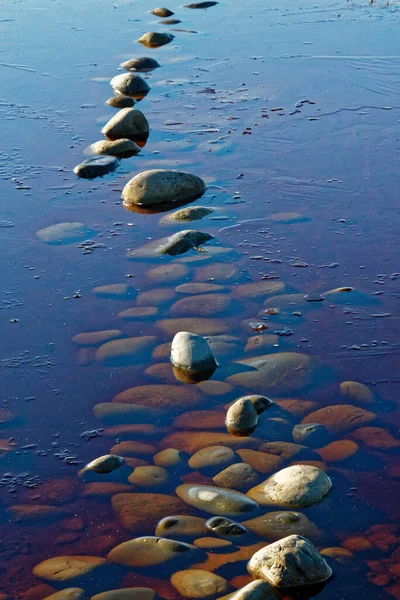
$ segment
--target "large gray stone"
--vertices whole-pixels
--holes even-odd
[[[115,156],[94,156],[85,160],[74,168],[74,172],[78,177],[88,179],[93,179],[97,177],[100,177],[116,169],[120,161]]]
[[[244,437],[250,435],[256,428],[258,421],[258,414],[253,404],[250,399],[243,397],[234,402],[228,410],[226,417],[226,425],[227,429],[231,434]]]
[[[118,75],[111,79],[110,84],[114,91],[114,93],[125,96],[132,97],[137,100],[140,100],[148,94],[150,87],[145,80],[144,80],[138,75],[129,72]]]
[[[256,514],[258,510],[258,504],[254,501],[243,494],[232,490],[205,485],[189,484],[184,484],[177,487],[176,494],[184,501],[191,506],[210,514],[225,516],[244,517],[248,515]]]
[[[203,337],[193,333],[183,331],[176,334],[173,339],[171,347],[171,361],[174,366],[185,371],[189,371],[194,373],[198,373],[210,371],[214,371],[217,366],[216,361],[207,342]]]
[[[277,600],[276,594],[273,588],[265,581],[259,579],[252,582],[241,588],[231,595],[230,594],[229,600]]]

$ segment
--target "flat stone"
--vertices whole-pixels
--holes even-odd
[[[62,590],[50,595],[51,596],[46,596],[46,600],[85,600],[86,596],[85,591],[81,588],[67,588]]]
[[[223,578],[215,574],[205,570],[199,569],[189,569],[174,573],[171,578],[171,583],[182,597],[190,599],[199,599],[215,597],[216,595],[226,593],[229,588],[229,583]]]
[[[137,306],[142,307],[158,307],[169,303],[176,295],[173,289],[165,288],[154,288],[138,295],[136,302]]]
[[[111,79],[110,84],[113,89],[115,94],[132,97],[136,100],[140,100],[144,98],[150,90],[150,86],[140,76],[130,72],[126,73],[120,74]]]
[[[36,232],[37,238],[41,241],[48,244],[57,245],[72,243],[81,241],[90,237],[91,233],[90,229],[82,223],[78,222],[66,222],[64,223],[58,223],[40,230]]]
[[[202,558],[205,558],[205,554],[197,548],[189,544],[174,540],[152,536],[143,536],[120,544],[111,550],[108,555],[108,560],[127,567],[144,568],[150,567],[167,563],[167,562],[180,560],[193,563]]]
[[[394,451],[400,447],[400,439],[393,436],[388,430],[378,427],[363,427],[357,429],[351,433],[351,437],[356,440],[371,448],[382,451]]]
[[[113,156],[119,158],[128,158],[137,155],[140,151],[140,147],[135,144],[132,140],[122,138],[114,141],[102,140],[98,141],[90,145],[89,149],[93,154]]]
[[[23,502],[33,502],[41,504],[60,505],[74,501],[78,496],[80,484],[75,477],[58,477],[47,481],[46,481],[34,489],[27,491],[22,497]]]
[[[130,299],[136,296],[136,289],[126,284],[121,283],[119,284],[112,284],[101,286],[95,287],[93,290],[93,294],[99,297],[111,299],[126,300]]]
[[[305,446],[288,442],[267,442],[260,447],[260,451],[272,455],[276,456],[283,460],[289,460],[294,459],[299,460],[312,458],[317,456],[309,449]]]
[[[196,220],[200,220],[205,217],[214,212],[214,209],[210,207],[200,206],[195,206],[193,207],[185,207],[174,212],[166,216],[165,222],[163,219],[163,223],[172,221],[183,222],[191,222]]]
[[[130,494],[118,494],[112,497],[112,507],[117,518],[127,532],[133,535],[142,534],[147,532],[152,533],[160,520],[167,514],[180,515],[187,515],[190,511],[187,504],[177,497],[163,494],[147,493],[132,493]]]
[[[63,518],[71,515],[71,511],[63,508],[46,505],[41,505],[19,504],[11,506],[6,509],[6,513],[12,522],[22,524],[20,525],[39,526],[46,525],[60,520]]]
[[[112,141],[120,139],[129,139],[134,141],[141,138],[143,136],[147,136],[149,132],[149,125],[147,120],[142,112],[133,108],[128,107],[118,111],[106,124],[101,131],[108,139]]]
[[[180,515],[167,516],[158,522],[155,532],[155,535],[173,539],[193,539],[206,534],[207,530],[205,527],[205,519],[199,517]]]
[[[308,423],[306,424],[302,423],[294,426],[292,434],[295,442],[299,443],[303,443],[311,447],[320,447],[324,445],[329,438],[329,434],[325,426],[317,423]]]
[[[229,596],[229,600],[277,600],[277,596],[273,588],[265,581],[258,579],[248,584]]]
[[[135,105],[135,101],[133,98],[125,96],[117,95],[119,96],[114,96],[108,99],[106,102],[109,106],[120,109],[132,107]]]
[[[94,416],[106,424],[113,425],[122,424],[126,425],[130,423],[136,424],[141,423],[147,423],[151,421],[157,421],[164,415],[164,411],[150,406],[144,406],[132,403],[128,404],[119,402],[107,402],[95,405],[93,409]]]
[[[308,538],[315,539],[319,539],[320,533],[315,524],[309,520],[307,516],[301,513],[293,511],[274,511],[244,522],[243,525],[254,534],[266,539],[269,542],[273,542],[293,534],[301,535]]]
[[[316,410],[320,406],[317,402],[300,399],[290,398],[274,398],[275,403],[281,410],[290,414],[297,417],[303,417],[309,413]]]
[[[246,396],[235,401],[228,410],[226,417],[226,426],[228,431],[233,435],[244,437],[250,435],[255,429],[258,423],[258,414],[252,402]]]
[[[238,541],[244,536],[248,533],[246,528],[241,524],[226,517],[216,516],[207,520],[205,525],[208,530],[215,535],[219,536],[224,538],[231,539]]]
[[[216,263],[214,264],[208,265],[196,268],[194,280],[196,282],[207,282],[211,281],[215,283],[228,282],[233,282],[237,279],[239,271],[237,265],[233,265],[228,263]]]
[[[220,470],[240,461],[240,457],[230,448],[227,448],[219,445],[217,446],[210,446],[200,449],[191,456],[188,462],[189,466],[193,469],[202,472],[207,475],[212,476],[217,474]]]
[[[187,277],[190,271],[186,265],[179,263],[170,263],[172,264],[163,265],[151,269],[147,271],[147,277],[151,282],[164,283],[170,284],[175,281],[181,280],[185,277]],[[174,290],[178,292],[178,289]]]
[[[247,495],[261,505],[276,505],[291,508],[295,508],[308,507],[321,501],[324,496],[328,493],[332,486],[331,480],[326,475],[323,471],[316,467],[307,465],[293,465],[277,472],[261,484],[248,491]]]
[[[258,484],[260,479],[258,474],[254,468],[248,464],[241,462],[237,463],[234,463],[218,473],[212,478],[216,486],[245,492],[250,488]]]
[[[200,410],[198,411],[192,411],[186,412],[180,415],[174,420],[173,425],[176,429],[193,430],[198,430],[202,429],[207,430],[223,430],[225,427],[225,412],[221,410]]]
[[[209,380],[207,381],[201,382],[196,386],[201,392],[207,396],[217,397],[224,396],[231,393],[235,389],[231,385],[221,381],[213,380]],[[224,425],[220,428],[224,428]],[[225,420],[225,414],[224,417]]]
[[[92,156],[76,166],[73,170],[78,177],[88,179],[92,179],[103,176],[115,170],[119,164],[119,159],[113,156]]]
[[[239,449],[238,452],[244,462],[248,464],[259,473],[263,474],[267,474],[272,473],[281,467],[283,462],[281,458],[272,454],[268,454],[264,452],[250,449]]]
[[[251,367],[252,370],[232,375],[225,380],[231,384],[251,389],[253,393],[264,393],[268,390],[272,389],[281,393],[292,391],[304,388],[311,381],[312,371],[312,363],[310,357],[299,353],[287,352],[283,353],[270,354],[237,361],[236,364]],[[315,418],[312,422],[321,422]]]
[[[340,395],[350,400],[364,404],[372,404],[375,400],[374,394],[370,388],[363,384],[358,382],[350,381],[345,381],[340,384]]]
[[[344,461],[349,458],[353,456],[357,453],[358,449],[358,445],[354,441],[350,440],[338,440],[331,443],[322,448],[320,448],[316,451],[321,457],[324,462],[329,463],[335,463]]]
[[[121,318],[125,321],[134,321],[157,316],[159,311],[158,307],[135,307],[122,311],[117,316]]]
[[[80,346],[95,346],[103,344],[106,342],[121,338],[125,336],[125,334],[119,330],[115,329],[116,330],[107,330],[92,332],[78,334],[73,337],[71,341],[76,344]]]
[[[188,331],[200,335],[213,335],[225,333],[229,331],[228,325],[217,319],[199,318],[182,318],[178,319],[166,319],[157,321],[155,325],[164,331],[168,336],[173,336],[181,330]]]
[[[100,593],[95,595],[91,597],[91,600],[156,600],[156,592],[152,588],[146,587],[131,587],[133,588],[128,588],[112,590]]]
[[[165,433],[165,428],[148,422],[146,423],[125,424],[108,427],[103,430],[103,435],[108,437],[117,438],[121,440],[126,440],[130,441],[134,438],[152,438],[153,440]],[[150,420],[150,416],[148,420]]]
[[[228,288],[216,284],[206,283],[186,283],[180,285],[175,288],[175,291],[184,294],[192,295],[207,294],[211,294],[217,292],[223,291],[227,291]]]
[[[173,371],[173,366],[169,363],[163,363],[154,364],[147,368],[144,372],[145,377],[149,379],[155,380],[161,384],[168,384],[172,385],[175,384],[177,379]]]
[[[342,434],[352,430],[369,424],[374,421],[377,417],[375,413],[367,411],[361,408],[350,405],[335,405],[322,408],[309,414],[303,419],[302,423],[319,423],[325,426],[330,434]]]
[[[93,556],[58,556],[43,561],[33,568],[33,574],[38,577],[48,581],[63,582],[84,578],[85,576],[96,577],[101,570],[107,565],[106,559]]]
[[[171,316],[193,316],[208,317],[224,313],[230,309],[232,301],[227,294],[209,293],[205,295],[204,294],[194,295],[182,298],[174,303],[171,308],[170,311]]]
[[[203,194],[207,186],[200,177],[186,172],[165,170],[153,170],[145,171],[133,177],[125,186],[122,194],[122,198],[125,205],[137,204],[143,206],[149,206],[167,203],[177,201],[184,201],[196,198]]]
[[[125,338],[108,342],[99,347],[96,353],[96,361],[106,366],[114,367],[119,366],[125,366],[135,364],[141,364],[144,358],[144,353],[149,352],[156,344],[157,338],[153,336],[144,336],[140,337]]]
[[[176,431],[166,436],[160,443],[160,448],[173,447],[191,453],[211,445],[222,445],[236,450],[244,447],[253,448],[257,448],[262,444],[262,440],[252,437],[242,438],[234,437],[226,433],[203,431],[199,431],[195,433],[192,431]]]
[[[154,32],[149,32],[138,38],[138,42],[150,48],[156,48],[165,45],[169,43],[173,40],[175,36],[171,34],[166,33]]]
[[[158,23],[166,25],[175,25],[181,23],[181,20],[177,19],[173,18],[175,19],[164,19],[160,21],[158,21]]]
[[[267,280],[265,281],[257,282],[237,285],[233,289],[233,296],[237,298],[258,298],[271,295],[277,294],[285,289],[285,285],[281,281],[275,280]]]
[[[126,440],[118,443],[113,446],[110,451],[111,453],[126,457],[152,457],[156,453],[157,449],[154,445],[135,440]]]
[[[41,600],[56,592],[55,588],[46,584],[38,584],[28,589],[23,595],[24,600]]]
[[[323,556],[327,556],[332,559],[342,564],[348,564],[354,561],[354,554],[348,550],[344,548],[340,547],[328,547],[330,548],[325,548],[319,553]]]
[[[160,67],[161,66],[155,59],[147,57],[137,57],[139,58],[134,58],[124,62],[119,66],[128,71],[144,72],[148,72]]]
[[[225,516],[242,517],[256,513],[258,510],[258,504],[243,494],[230,490],[204,485],[188,484],[184,484],[177,487],[176,494],[188,504],[198,509],[211,514]]]
[[[166,448],[153,456],[153,461],[155,465],[166,468],[171,468],[175,472],[187,471],[189,454],[178,450],[174,448]]]
[[[133,473],[129,476],[128,481],[135,486],[140,488],[157,489],[166,485],[169,479],[168,472],[165,468],[157,466],[139,466],[134,469]]]
[[[150,408],[180,412],[185,411],[189,408],[195,408],[200,407],[205,402],[194,386],[162,385],[147,385],[127,389],[113,397],[112,403],[131,404]]]
[[[174,13],[174,12],[164,7],[159,7],[150,11],[151,13],[152,14],[156,16],[165,18],[166,17],[172,16]]]
[[[193,544],[197,547],[202,549],[207,552],[230,552],[232,549],[232,542],[224,539],[211,537],[202,537],[194,540]]]
[[[191,373],[212,372],[216,369],[217,363],[207,342],[203,337],[193,333],[181,331],[174,336],[171,347],[171,363],[176,367],[185,371],[190,371]]]
[[[330,578],[332,571],[318,551],[310,541],[303,537],[296,535],[291,535],[267,546],[254,554],[248,564],[248,570],[253,576],[268,580],[274,587],[281,588],[299,587],[305,585],[310,585],[322,582]]]

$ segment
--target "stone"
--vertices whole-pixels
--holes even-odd
[[[329,434],[325,426],[317,423],[308,423],[306,424],[302,423],[294,426],[292,434],[293,436],[293,440],[298,443],[302,443],[306,444],[311,447],[320,447],[324,445],[329,438]]]
[[[288,442],[267,442],[260,447],[260,451],[266,453],[277,456],[283,460],[289,460],[294,459],[299,460],[311,458],[316,457],[314,453],[305,446]]]
[[[125,300],[133,298],[136,294],[136,290],[132,287],[122,283],[120,284],[112,284],[101,286],[95,287],[93,290],[94,295],[104,298]]]
[[[235,450],[246,447],[249,448],[257,448],[262,444],[262,440],[251,437],[244,438],[234,437],[226,433],[203,431],[199,431],[195,435],[193,431],[176,431],[166,436],[160,443],[160,448],[173,447],[191,453],[211,445],[220,445],[229,447]]]
[[[85,591],[81,588],[67,588],[62,590],[50,595],[51,596],[46,596],[46,600],[85,600],[86,596]]]
[[[240,461],[240,458],[232,449],[221,446],[209,446],[199,450],[192,455],[189,460],[188,463],[191,468],[199,471],[209,476],[215,475],[223,468]]]
[[[361,408],[350,405],[334,405],[322,408],[307,415],[302,421],[302,423],[319,423],[325,426],[328,431],[331,435],[338,434],[343,434],[360,427],[367,425],[376,419],[376,414],[365,410]]]
[[[113,481],[98,481],[85,484],[82,491],[82,497],[92,499],[102,499],[109,498],[116,494],[123,493],[128,492],[126,493],[132,492],[132,486],[127,484]]]
[[[158,315],[159,309],[156,307],[135,307],[120,312],[117,316],[121,318],[125,321],[135,321],[140,320],[146,318],[150,318]]]
[[[125,205],[137,204],[143,206],[150,206],[169,203],[175,201],[185,201],[196,198],[203,194],[206,188],[205,182],[198,176],[186,172],[157,169],[142,172],[131,179],[126,185],[123,190],[122,197]]]
[[[219,594],[223,594],[227,592],[229,588],[229,583],[223,578],[218,575],[202,569],[189,569],[174,573],[171,578],[171,583],[183,598],[193,599],[214,598]]]
[[[248,497],[236,491],[206,485],[184,484],[176,488],[176,495],[191,506],[210,514],[225,516],[244,517],[258,512],[258,504]]]
[[[40,584],[32,587],[25,591],[23,595],[24,600],[41,600],[58,591],[53,587],[46,584]]]
[[[227,294],[210,293],[206,295],[201,294],[185,297],[175,302],[170,309],[171,316],[193,316],[208,317],[223,313],[230,309],[232,301]]]
[[[194,386],[162,385],[147,385],[127,389],[119,393],[113,398],[112,403],[131,404],[155,409],[159,409],[180,412],[186,411],[188,407],[197,408],[203,405],[204,401],[201,395]]]
[[[153,460],[154,464],[161,467],[168,468],[175,472],[187,471],[188,464],[189,454],[178,450],[174,448],[167,448],[154,455]]]
[[[90,145],[89,149],[93,154],[102,155],[106,155],[113,156],[119,158],[128,158],[138,154],[141,149],[131,140],[122,138],[114,141],[102,140],[98,141]]]
[[[266,539],[270,543],[281,539],[289,535],[297,534],[312,539],[319,539],[320,533],[315,524],[309,520],[307,516],[301,513],[293,511],[274,511],[244,522],[243,526],[256,535]]]
[[[237,265],[226,263],[215,263],[209,265],[196,268],[196,273],[194,279],[195,282],[209,282],[211,281],[217,283],[235,282],[237,280],[239,271]]]
[[[154,289],[143,292],[137,297],[136,302],[137,306],[142,307],[148,306],[153,307],[153,306],[158,307],[169,303],[175,296],[174,290],[167,288],[154,288]]]
[[[168,215],[163,223],[166,223],[171,221],[186,222],[190,222],[201,219],[210,214],[214,212],[214,209],[210,207],[200,206],[195,206],[193,207],[186,207],[178,210]]]
[[[158,7],[160,8],[156,8],[150,11],[153,15],[164,18],[167,17],[171,16],[175,13],[174,12],[164,7]]]
[[[348,305],[355,306],[360,305],[362,306],[374,304],[378,304],[379,300],[377,298],[355,289],[351,287],[340,287],[323,293],[323,295],[330,303],[342,305]]]
[[[95,578],[102,571],[107,564],[106,559],[93,556],[76,556],[61,556],[50,558],[41,562],[32,569],[35,576],[48,581],[53,581],[61,583],[68,582],[72,580],[81,580],[86,577]]]
[[[36,235],[39,240],[47,244],[58,245],[82,241],[91,235],[91,231],[82,223],[78,222],[66,222],[64,223],[58,223],[40,230],[36,232]]]
[[[162,362],[163,363],[156,363],[145,369],[144,374],[146,378],[154,380],[162,384],[175,384],[178,378],[174,375],[173,368],[171,364]]]
[[[92,179],[103,176],[115,170],[119,164],[119,159],[113,156],[93,156],[83,161],[74,168],[73,171],[79,178]]]
[[[285,289],[285,285],[281,281],[275,280],[266,280],[260,282],[241,284],[234,287],[233,292],[233,296],[237,298],[263,298],[261,297],[277,294]]]
[[[171,348],[171,363],[177,368],[194,373],[211,372],[215,371],[217,364],[208,343],[203,337],[193,333],[182,331],[174,335]]]
[[[165,242],[161,243],[157,250],[158,253],[173,256],[182,254],[191,250],[197,250],[199,246],[213,238],[210,234],[194,230],[183,230],[176,233],[167,238]]]
[[[216,1],[206,0],[206,1],[194,3],[187,5],[185,5],[186,8],[195,9],[205,9],[216,5],[219,3]]]
[[[127,494],[117,494],[112,497],[112,507],[117,518],[124,528],[128,533],[134,535],[146,533],[153,533],[154,529],[159,521],[167,514],[180,515],[187,515],[190,511],[187,504],[177,497],[164,494],[152,493],[135,493]]]
[[[352,438],[371,448],[381,451],[394,451],[400,447],[400,439],[393,436],[388,430],[378,427],[361,427],[351,433]]]
[[[33,502],[41,504],[60,505],[72,502],[77,498],[79,491],[80,484],[75,477],[59,477],[46,481],[34,489],[28,490],[22,497],[23,502]]]
[[[273,588],[265,581],[258,579],[249,583],[229,596],[229,600],[277,600],[276,594]]]
[[[151,282],[164,283],[170,284],[174,281],[182,280],[183,278],[188,276],[189,272],[189,268],[186,265],[178,263],[173,263],[164,265],[150,269],[147,273],[147,277]]]
[[[95,595],[91,597],[91,600],[156,600],[156,592],[152,588],[146,587],[133,587],[131,588],[127,588],[112,590],[100,593]]]
[[[149,32],[138,38],[138,42],[150,48],[156,48],[165,45],[169,43],[173,40],[175,36],[171,34],[166,33],[154,32]]]
[[[375,398],[374,394],[370,388],[363,384],[358,382],[350,381],[345,381],[340,384],[340,395],[350,400],[364,404],[371,404],[374,402]]]
[[[127,71],[146,72],[151,71],[161,66],[155,59],[147,57],[141,57],[137,58],[134,58],[124,62],[120,66]]]
[[[103,430],[103,435],[113,438],[117,438],[121,440],[126,440],[130,441],[134,438],[152,438],[153,440],[165,434],[165,428],[148,422],[147,423],[125,424],[108,427]],[[149,416],[149,422],[151,419]]]
[[[71,516],[71,512],[68,510],[63,508],[46,505],[41,505],[37,504],[33,505],[27,504],[20,504],[16,505],[10,506],[5,511],[11,521],[22,525],[39,526],[50,524],[60,520],[67,516]]]
[[[108,455],[100,456],[87,464],[81,472],[90,471],[101,474],[107,474],[121,467],[125,463],[124,459],[120,456],[110,454]]]
[[[158,21],[158,23],[168,25],[175,25],[181,23],[181,20],[177,19],[164,19],[160,21]]]
[[[110,84],[113,89],[115,94],[132,97],[136,100],[141,100],[148,94],[150,87],[145,80],[143,80],[140,76],[130,72],[126,73],[120,74],[111,79]]]
[[[249,337],[247,341],[246,345],[244,349],[245,352],[255,352],[270,348],[278,344],[279,340],[279,336],[274,334],[267,334],[263,334]]]
[[[321,457],[324,462],[329,463],[335,463],[344,461],[348,459],[356,454],[358,450],[358,445],[354,441],[350,440],[339,440],[330,443],[324,447],[317,450],[316,451]]]
[[[155,532],[155,535],[167,538],[176,539],[193,539],[206,534],[207,530],[205,526],[205,519],[199,517],[180,515],[173,515],[161,519],[157,525]]]
[[[93,409],[94,416],[105,424],[112,425],[134,423],[135,425],[139,423],[147,423],[153,421],[158,421],[164,414],[162,410],[148,406],[140,406],[142,405],[132,403],[128,404],[121,402],[106,402],[95,405]]]
[[[303,417],[307,414],[315,410],[319,407],[319,404],[316,402],[300,399],[290,398],[275,398],[274,401],[277,406],[283,411],[297,417]]]
[[[342,564],[348,564],[354,561],[354,554],[348,550],[344,548],[340,547],[328,547],[320,551],[321,556],[327,556],[338,562]]]
[[[105,103],[112,107],[120,109],[133,107],[135,105],[135,101],[133,98],[125,96],[117,95],[119,96],[114,96],[108,99]]]
[[[113,454],[117,454],[121,456],[128,457],[149,457],[153,456],[157,449],[153,444],[145,443],[140,441],[126,440],[118,443],[113,446],[110,451]]]
[[[76,344],[80,346],[95,346],[103,344],[106,342],[121,338],[125,336],[125,334],[119,330],[107,330],[92,332],[82,333],[74,336],[71,341]]]
[[[228,410],[226,417],[226,426],[228,431],[233,435],[246,437],[251,434],[255,429],[258,423],[258,414],[252,402],[248,398],[244,397],[245,398],[240,398],[234,402]]]
[[[253,576],[262,578],[271,583],[274,587],[283,588],[299,587],[305,585],[312,585],[325,581],[331,577],[332,571],[313,544],[304,537],[297,535],[291,535],[265,547],[254,554],[248,564],[248,570]]]
[[[244,462],[248,464],[259,473],[263,474],[267,474],[271,473],[275,471],[281,467],[283,462],[281,458],[272,454],[267,454],[267,453],[250,449],[239,449],[238,452]]]
[[[227,361],[228,357],[237,356],[238,354],[242,354],[242,343],[240,338],[234,336],[224,335],[215,335],[211,336],[206,336],[206,339],[213,353],[218,360],[218,357],[225,362]]]
[[[226,381],[229,383],[251,389],[254,392],[264,393],[268,390],[274,390],[274,392],[284,393],[304,388],[311,380],[313,371],[311,358],[303,354],[291,352],[281,352],[283,353],[270,354],[242,360],[234,364],[242,365],[252,368],[248,371],[234,374],[227,377]],[[321,422],[316,419],[312,422]]]
[[[201,382],[196,386],[204,395],[216,398],[229,394],[235,389],[231,385],[221,381],[213,380],[209,380],[207,381]],[[223,422],[225,419],[225,413],[223,416]],[[224,428],[224,424],[223,424],[221,428]]]
[[[141,488],[153,489],[162,487],[166,485],[169,479],[168,472],[165,468],[157,466],[139,466],[134,469],[133,473],[129,476],[128,481],[135,486]]]
[[[215,535],[225,538],[231,539],[239,541],[243,536],[247,535],[248,532],[246,528],[241,524],[228,518],[219,516],[215,516],[207,520],[205,525],[208,530]]]
[[[108,560],[127,567],[145,568],[164,564],[171,561],[181,561],[187,563],[193,563],[205,557],[205,554],[197,548],[187,543],[153,536],[143,536],[120,544],[111,550],[108,555]]]
[[[209,294],[214,292],[227,291],[228,288],[215,284],[209,283],[187,283],[179,285],[175,289],[175,291],[184,294],[192,295],[193,294],[197,295],[200,294]]]
[[[165,319],[156,322],[156,326],[163,330],[168,336],[173,336],[181,330],[188,331],[200,335],[210,335],[223,334],[229,331],[228,325],[220,320],[204,318],[182,318],[178,319]]]
[[[197,547],[202,549],[207,552],[213,553],[214,552],[230,552],[232,549],[232,542],[224,539],[211,537],[202,537],[194,540],[193,544]]]
[[[141,138],[148,136],[149,130],[149,125],[146,118],[142,112],[133,108],[128,107],[118,111],[106,124],[102,129],[102,132],[108,140],[114,141],[120,139],[129,139],[134,141]]]
[[[192,411],[186,412],[180,415],[174,420],[173,425],[174,428],[188,430],[223,430],[225,427],[225,413],[221,410],[202,410],[198,411]]]
[[[264,482],[248,491],[247,495],[260,504],[265,506],[276,505],[291,508],[296,508],[307,507],[320,502],[329,491],[332,486],[331,480],[323,471],[316,467],[308,465],[294,465],[279,471],[270,477]]]
[[[156,346],[157,338],[153,336],[143,336],[139,337],[125,338],[108,342],[99,347],[96,353],[96,361],[106,366],[114,367],[119,366],[125,366],[135,364],[141,364],[144,359],[144,354],[151,351],[152,347]]]
[[[253,405],[258,415],[263,413],[271,407],[275,403],[269,398],[264,396],[258,395],[250,395],[240,398],[243,399],[248,399]]]
[[[256,485],[259,481],[259,475],[251,465],[242,462],[240,463],[234,463],[218,473],[212,478],[216,486],[232,489],[245,492],[250,488]]]

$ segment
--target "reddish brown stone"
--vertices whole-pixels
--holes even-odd
[[[368,424],[376,419],[376,414],[355,406],[349,405],[334,405],[325,407],[311,413],[304,418],[302,423],[318,423],[324,425],[330,434],[342,434]]]
[[[220,429],[224,430],[225,428],[226,411],[218,410],[201,410],[197,411],[192,411],[184,413],[178,416],[173,423],[173,426],[178,429],[193,430],[198,430],[202,429],[209,430]]]
[[[395,450],[400,447],[400,439],[396,438],[388,431],[379,427],[362,427],[352,432],[351,437],[356,440],[361,442],[367,446],[378,450],[385,451]]]
[[[257,448],[262,444],[262,440],[256,438],[250,437],[245,438],[235,437],[227,433],[223,433],[203,431],[177,431],[165,437],[160,444],[160,449],[169,448],[174,448],[191,453],[211,445],[223,445],[234,449],[246,447],[253,448]]]
[[[274,472],[280,469],[283,462],[281,458],[272,454],[268,454],[264,452],[257,451],[250,449],[239,449],[237,452],[240,456],[242,458],[243,462],[248,464],[252,467],[258,472],[264,474],[269,474]]]
[[[150,457],[154,455],[157,451],[156,446],[147,443],[136,441],[123,441],[113,446],[110,450],[110,454],[114,454],[119,456],[128,457]]]
[[[34,502],[40,504],[59,505],[71,502],[78,496],[80,484],[76,478],[70,477],[65,477],[63,478],[56,478],[42,484],[36,488],[25,493],[22,500],[24,502]]]

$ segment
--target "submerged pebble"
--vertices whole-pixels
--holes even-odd
[[[67,222],[63,223],[58,223],[40,230],[36,234],[37,238],[41,241],[48,244],[66,244],[80,241],[88,237],[91,233],[89,229],[82,223],[78,222]]]
[[[115,157],[109,156],[94,156],[85,160],[74,168],[74,172],[79,178],[92,179],[103,176],[108,173],[115,170],[119,164],[119,160]]]
[[[117,546],[110,551],[107,558],[111,561],[127,567],[144,568],[150,567],[167,563],[171,561],[181,561],[187,563],[192,563],[199,562],[205,558],[205,554],[199,549],[189,544],[174,540],[152,536],[143,536],[123,543]]]
[[[171,583],[181,596],[185,598],[199,600],[211,598],[215,598],[217,595],[226,593],[229,588],[229,583],[224,578],[209,571],[201,569],[189,569],[174,573],[171,578]]]
[[[191,468],[210,476],[216,475],[219,471],[236,462],[240,461],[240,457],[230,448],[226,448],[222,446],[210,446],[199,450],[192,455],[189,460],[188,463]]]
[[[125,336],[125,334],[119,330],[108,330],[92,332],[82,333],[78,334],[73,337],[71,341],[76,344],[80,346],[93,346],[100,345],[104,343],[112,340],[121,338]]]
[[[214,483],[219,487],[233,489],[238,491],[245,492],[250,488],[258,484],[260,477],[256,470],[250,465],[244,462],[240,462],[231,465],[216,474],[213,478]]]

